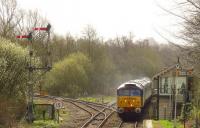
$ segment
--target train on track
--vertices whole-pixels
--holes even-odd
[[[136,114],[142,114],[142,113],[152,94],[151,83],[152,83],[150,79],[146,77],[139,79],[131,80],[120,85],[117,89],[117,110],[119,115],[121,116],[127,113]]]

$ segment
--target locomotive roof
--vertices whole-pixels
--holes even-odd
[[[151,80],[149,78],[145,77],[146,78],[132,80],[126,82],[120,85],[117,89],[119,89],[123,88],[128,85],[134,85],[141,89],[145,86],[149,84],[150,82],[151,84]]]

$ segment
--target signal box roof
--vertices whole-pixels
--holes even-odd
[[[167,68],[166,68],[154,75],[152,79],[154,80],[161,76],[162,76],[167,73],[175,69],[182,70],[186,70],[190,71],[188,70],[193,71],[193,68],[189,67],[191,68],[187,68],[179,63],[178,63],[176,64],[175,64]]]

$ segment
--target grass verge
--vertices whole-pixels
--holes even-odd
[[[89,97],[82,97],[78,98],[78,99],[91,102],[102,103],[108,103],[113,101],[116,100],[116,97],[112,96],[91,96]]]
[[[155,121],[154,119],[153,124],[153,128],[173,128],[174,126],[174,122],[172,121],[167,120],[163,120]],[[176,123],[176,128],[183,128],[183,125],[179,122]]]
[[[46,121],[42,120],[38,120],[34,121],[34,123],[30,124],[29,124],[25,122],[22,122],[20,126],[20,128],[59,128],[59,124],[55,121],[51,120],[44,120]]]

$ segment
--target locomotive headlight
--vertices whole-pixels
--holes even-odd
[[[124,111],[124,108],[118,108],[118,112],[121,113],[125,112]]]
[[[127,100],[124,101],[127,102]]]
[[[133,100],[133,104],[135,101],[136,100]]]
[[[135,111],[137,113],[141,113],[141,108],[136,108]]]

